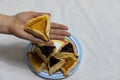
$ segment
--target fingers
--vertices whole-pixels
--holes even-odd
[[[55,40],[64,40],[64,36],[52,34],[50,34],[50,39]]]
[[[56,23],[51,23],[51,28],[58,29],[68,30],[68,27],[64,25]]]
[[[50,34],[59,35],[64,36],[68,36],[69,38],[70,34],[70,33],[64,30],[60,29],[50,29]]]
[[[68,30],[68,27],[64,25],[56,23],[51,23],[50,36],[51,39],[63,40],[65,36],[68,36],[69,38],[70,34],[70,33],[65,30]]]

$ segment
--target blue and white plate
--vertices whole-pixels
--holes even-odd
[[[60,71],[57,72],[52,75],[49,75],[48,72],[49,71],[43,70],[39,73],[36,72],[32,66],[29,59],[28,52],[33,50],[34,46],[30,43],[27,49],[26,54],[26,60],[29,67],[33,73],[40,77],[48,79],[61,79],[65,78],[64,74]],[[68,38],[65,39],[69,41],[70,39],[74,44],[76,47],[76,51],[78,54],[80,62],[78,63],[74,69],[70,72],[69,76],[76,72],[78,69],[80,65],[82,58],[82,51],[81,46],[79,42],[74,36],[71,36]],[[64,45],[64,41],[54,40],[55,45],[58,49],[63,43]]]

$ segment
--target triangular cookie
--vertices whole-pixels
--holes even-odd
[[[50,39],[49,33],[50,29],[50,16],[48,15],[44,15],[34,18],[27,23],[25,27],[25,31],[26,31],[37,37],[38,37],[45,41],[49,41]]]
[[[49,71],[50,76],[51,75],[57,71],[66,63],[63,59],[60,59],[56,57],[51,56],[53,57],[50,57],[48,65]]]
[[[65,76],[68,76],[70,73],[75,67],[79,62],[79,60],[75,57],[71,56],[67,56],[62,58],[67,62],[61,67],[61,69]]]
[[[35,70],[36,72],[40,72],[45,66],[46,64],[41,60],[43,59],[40,59],[36,52],[30,52],[28,53],[29,55],[30,62],[32,66]]]

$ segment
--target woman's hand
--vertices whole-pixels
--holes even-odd
[[[24,30],[25,24],[30,20],[33,18],[38,17],[36,16],[40,16],[46,14],[51,15],[48,13],[41,13],[29,11],[30,12],[25,12],[19,13],[14,16],[6,16],[6,20],[5,20],[4,24],[7,23],[8,23],[6,26],[4,25],[0,27],[1,30],[0,31],[0,32],[10,34],[12,34],[20,38],[32,41],[35,41],[50,45],[54,43],[52,41],[45,42],[42,40],[38,38],[37,38],[30,34],[25,31]],[[60,40],[64,39],[64,36],[70,36],[70,33],[65,30],[68,30],[68,28],[64,25],[56,23],[51,23],[50,36],[51,41],[53,39],[57,39]],[[2,29],[2,27],[4,27],[4,31],[1,31]]]

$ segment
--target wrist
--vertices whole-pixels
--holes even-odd
[[[0,33],[9,34],[10,34],[9,29],[11,26],[12,28],[11,24],[13,23],[14,17],[15,16],[11,16],[5,15],[0,14]]]

